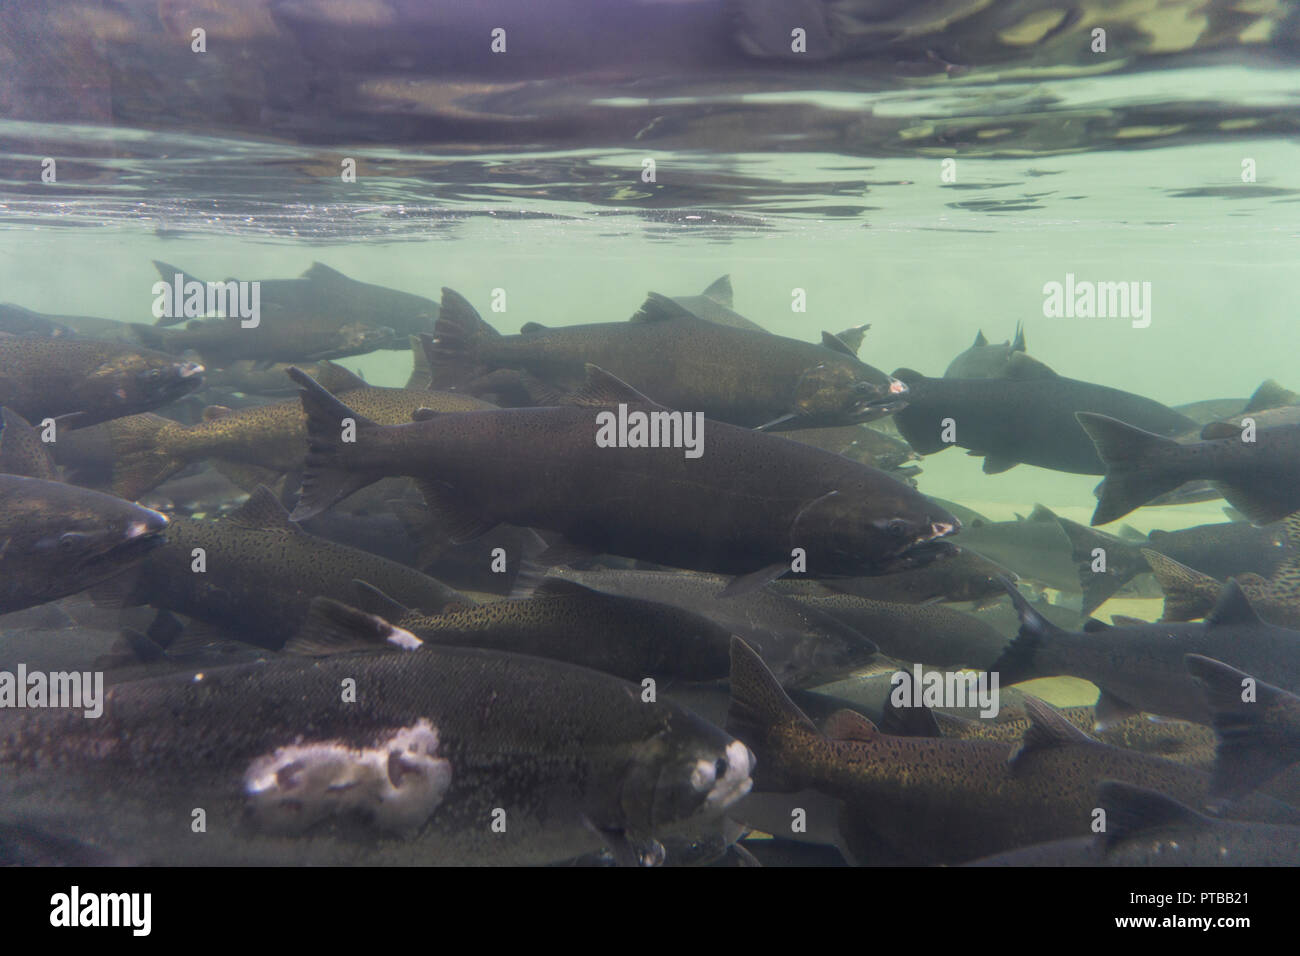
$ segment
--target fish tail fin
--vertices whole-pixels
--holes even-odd
[[[308,449],[302,472],[302,483],[292,520],[299,521],[312,517],[358,490],[380,479],[384,475],[365,468],[357,449],[367,444],[359,439],[364,432],[382,429],[377,423],[353,411],[300,369],[291,366],[287,373],[300,387],[302,406],[307,417]],[[344,441],[348,419],[355,429],[354,441]]]
[[[1082,610],[1085,615],[1090,614],[1108,600],[1144,568],[1137,548],[1120,539],[1056,515],[1056,520],[1069,542],[1083,596]],[[1105,554],[1105,572],[1095,571],[1095,553],[1100,548]]]
[[[166,440],[169,433],[182,427],[175,422],[152,413],[145,413],[112,420],[103,424],[112,448],[112,493],[131,502],[159,485],[186,466],[187,462],[170,451]]]
[[[1218,739],[1210,790],[1211,798],[1222,805],[1248,794],[1300,759],[1300,700],[1280,689],[1256,680],[1243,672],[1211,658],[1190,654],[1185,657],[1186,667],[1203,689]]]
[[[1086,412],[1077,412],[1076,418],[1094,443],[1098,455],[1106,468],[1105,479],[1101,486],[1099,500],[1090,524],[1095,526],[1107,523],[1125,515],[1158,496],[1175,489],[1187,479],[1177,466],[1179,445],[1174,440],[1154,434],[1107,416]]]
[[[1164,611],[1161,620],[1180,622],[1202,618],[1212,610],[1223,585],[1210,576],[1194,570],[1152,549],[1142,549],[1142,553],[1155,576],[1164,596]]]
[[[445,390],[453,390],[464,386],[487,371],[479,355],[484,341],[500,337],[498,332],[486,322],[467,300],[453,290],[444,287],[440,312],[434,328],[434,336],[423,343],[436,387]]]
[[[988,670],[998,673],[1001,684],[1011,685],[1041,676],[1052,676],[1040,673],[1037,658],[1045,640],[1064,632],[1058,627],[1049,621],[1033,608],[1010,579],[1001,576],[1000,582],[1010,597],[1020,620],[1019,631]]]
[[[822,735],[811,721],[790,698],[756,652],[741,638],[733,635],[731,642],[730,700],[725,727],[753,750],[759,753],[763,776],[762,784],[765,789],[795,788],[796,784],[780,744],[765,746],[778,728],[792,728],[812,739],[821,739]]]

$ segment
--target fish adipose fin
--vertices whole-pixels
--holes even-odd
[[[286,371],[300,387],[300,395],[307,421],[309,450],[304,462],[301,491],[291,520],[300,521],[316,515],[356,491],[377,481],[382,475],[348,469],[349,460],[358,443],[343,442],[344,419],[352,419],[359,437],[362,432],[382,427],[375,422],[351,410],[300,369],[292,367]]]
[[[1100,488],[1100,497],[1091,520],[1093,526],[1109,523],[1129,513],[1152,499],[1177,488],[1186,480],[1177,467],[1180,447],[1174,440],[1151,433],[1106,416],[1087,412],[1077,412],[1075,417],[1092,440],[1099,456],[1106,468],[1106,477]]]
[[[1255,680],[1245,673],[1216,660],[1199,655],[1186,655],[1184,663],[1204,692],[1218,740],[1210,791],[1213,800],[1220,806],[1245,796],[1300,759],[1300,698],[1274,686]],[[1246,693],[1248,687],[1253,688],[1253,696]]]

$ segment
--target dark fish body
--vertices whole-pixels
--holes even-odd
[[[0,334],[42,337],[61,337],[71,335],[72,331],[65,325],[57,321],[52,317],[12,304],[0,304]]]
[[[162,353],[119,344],[63,338],[13,337],[0,337],[0,405],[14,409],[30,422],[69,416],[63,427],[78,428],[160,407],[186,395],[201,386],[203,367]]]
[[[718,597],[728,582],[726,578],[709,574],[659,571],[619,570],[586,571],[557,568],[550,571],[556,577],[573,581],[596,591],[673,606],[708,619],[729,634],[738,634],[760,649],[783,686],[803,688],[838,679],[871,662],[878,652],[875,643],[836,618],[767,588],[732,597]]]
[[[186,321],[184,317],[163,318],[154,326],[134,326],[135,333],[145,345],[174,352],[196,350],[211,366],[221,366],[247,359],[271,362],[311,361],[360,354],[378,349],[406,349],[410,336],[431,331],[438,314],[438,303],[422,297],[354,280],[320,263],[315,263],[298,279],[260,280],[260,306],[257,326],[245,327],[241,316],[191,320],[182,331],[164,327]],[[164,281],[172,283],[179,274],[183,281],[200,281],[165,263],[154,262]]]
[[[1163,621],[1188,621],[1203,617],[1211,612],[1224,586],[1223,582],[1151,550],[1143,549],[1142,553],[1154,572],[1164,594]],[[1267,578],[1251,573],[1236,575],[1232,578],[1245,595],[1258,615],[1267,623],[1293,630],[1300,630],[1300,568],[1294,560],[1281,566],[1274,577]]]
[[[128,605],[148,604],[194,617],[209,624],[230,629],[240,640],[272,648],[281,647],[306,620],[311,598],[320,595],[355,599],[359,592],[353,580],[364,581],[412,607],[437,610],[450,601],[466,602],[465,598],[436,580],[397,562],[307,534],[289,521],[287,512],[263,486],[236,512],[216,521],[174,517],[169,527],[166,546],[157,550],[131,575],[113,582],[96,596]],[[195,549],[203,549],[204,571],[195,570]]]
[[[1000,344],[991,344],[980,330],[977,335],[972,346],[954,358],[945,371],[943,377],[959,379],[995,378],[1003,376],[1014,356],[1018,354],[1024,355],[1026,346],[1023,328],[1018,326],[1014,341],[1006,341]]]
[[[1077,592],[1080,586],[1078,573],[1067,536],[1049,510],[1038,506],[1026,518],[1002,522],[985,522],[963,527],[960,538],[961,547],[1011,570],[1025,579],[1069,593]]]
[[[1138,711],[1208,724],[1211,718],[1204,696],[1183,663],[1186,654],[1200,654],[1229,664],[1289,689],[1300,688],[1300,633],[1261,622],[1238,586],[1229,584],[1204,623],[1163,623],[1116,626],[1098,625],[1084,632],[1068,632],[1044,620],[1012,587],[1008,589],[1021,614],[1021,632],[992,669],[999,671],[1004,686],[1035,677],[1069,675],[1093,682],[1102,690],[1097,719],[1103,723]]]
[[[933,454],[954,444],[984,457],[984,471],[992,475],[1021,463],[1072,473],[1101,475],[1105,470],[1101,457],[1075,417],[1075,412],[1096,412],[1131,422],[1161,435],[1182,434],[1194,427],[1194,422],[1155,401],[1134,394],[1052,374],[1018,378],[964,379],[932,379],[904,369],[894,373],[908,385],[907,406],[894,416],[902,436],[921,454]],[[944,419],[954,420],[954,443],[943,442]]]
[[[823,428],[804,428],[783,430],[781,436],[847,457],[858,462],[886,471],[896,470],[922,458],[903,441],[877,431],[865,425],[849,425]]]
[[[1079,421],[1091,437],[1104,464],[1106,477],[1091,524],[1098,525],[1112,521],[1188,481],[1211,480],[1233,506],[1257,524],[1272,523],[1300,509],[1300,424],[1259,427],[1250,441],[1244,441],[1242,429],[1223,423],[1206,426],[1200,441],[1176,442],[1135,421],[1106,413],[1080,415]]]
[[[954,666],[985,668],[997,660],[1007,644],[1006,638],[979,619],[957,610],[933,604],[927,605],[901,604],[873,600],[846,594],[824,597],[794,597],[797,601],[838,619],[865,635],[870,635],[884,654],[901,660],[926,664],[937,667]]]
[[[1099,785],[1097,805],[1106,811],[1106,833],[1093,837],[1081,837],[1015,849],[970,863],[974,866],[1206,867],[1300,866],[1300,827],[1282,824],[1246,823],[1212,818],[1153,790],[1110,782]]]
[[[912,489],[879,471],[785,439],[706,420],[701,455],[690,459],[682,448],[599,447],[596,443],[598,411],[612,413],[616,405],[648,413],[666,411],[599,370],[593,370],[591,392],[576,405],[443,414],[405,425],[380,426],[355,413],[305,376],[297,376],[309,422],[310,446],[296,518],[309,517],[386,474],[417,477],[433,511],[441,513],[455,540],[472,540],[501,522],[547,530],[590,552],[612,554],[696,570],[745,575],[781,565],[789,569],[793,548],[804,548],[809,576],[884,573],[931,557],[958,522]],[[340,427],[346,417],[357,421],[356,442],[342,442]]]
[[[563,393],[577,390],[586,381],[585,365],[595,364],[663,406],[703,414],[707,418],[749,428],[780,422],[776,427],[811,427],[862,423],[889,413],[907,398],[901,385],[880,371],[862,363],[837,339],[832,349],[763,332],[727,327],[697,318],[664,297],[652,295],[634,321],[537,329],[512,336],[499,336],[463,298],[447,289],[430,357],[439,388],[473,388],[473,379],[504,369],[524,373]]]
[[[1210,787],[1208,774],[1149,755],[1108,746],[1089,738],[1041,701],[1026,698],[1035,725],[1017,750],[1002,742],[897,736],[882,733],[860,715],[842,711],[819,732],[765,671],[756,655],[738,641],[733,644],[732,701],[727,727],[757,753],[757,790],[811,787],[846,802],[841,828],[856,855],[883,855],[899,863],[963,862],[1020,846],[1090,833],[1098,783],[1111,779],[1159,790],[1195,806],[1203,805]],[[1266,797],[1254,796],[1232,808],[1233,818],[1300,824],[1300,811]]]
[[[127,570],[163,544],[162,534],[168,523],[165,516],[120,499],[79,487],[30,477],[0,475],[0,604],[0,614],[37,605],[87,589]]]
[[[909,604],[923,604],[937,599],[949,602],[975,602],[980,605],[1001,597],[1004,593],[998,577],[1014,574],[1010,570],[964,547],[956,547],[923,567],[904,571],[886,576],[836,579],[826,582],[833,590],[875,600]]]
[[[471,647],[544,657],[590,668],[640,684],[644,678],[704,681],[722,679],[728,674],[730,632],[706,619],[673,606],[597,592],[566,580],[545,581],[532,596],[469,607],[447,607],[440,615],[362,601],[364,609],[428,644]],[[347,614],[347,608],[321,607],[291,646],[301,652],[328,652],[331,638],[364,640],[364,627],[374,625]]]
[[[71,833],[141,864],[423,864],[466,865],[551,863],[678,825],[716,817],[748,790],[751,757],[742,744],[669,702],[643,703],[638,687],[582,668],[516,655],[436,647],[416,653],[383,653],[316,660],[284,659],[125,683],[108,688],[101,718],[87,720],[79,710],[0,711],[0,816],[54,832]],[[194,807],[205,809],[207,831],[197,837],[191,829]],[[355,704],[342,701],[349,685],[355,686]]]
[[[206,460],[259,469],[266,483],[299,467],[307,437],[306,422],[300,401],[293,399],[237,410],[209,409],[206,421],[188,426],[154,415],[134,416],[107,425],[113,460],[113,490],[124,497],[136,498],[186,466]],[[348,370],[325,362],[323,386],[344,396],[357,412],[384,425],[410,422],[416,410],[423,407],[448,412],[476,410],[494,407],[469,395],[404,388],[382,388],[368,385]]]
[[[1206,572],[1211,579],[1247,575],[1272,575],[1288,558],[1297,555],[1296,547],[1288,543],[1283,526],[1257,527],[1245,522],[1227,522],[1196,526],[1173,531],[1152,530],[1146,538],[1122,539],[1059,517],[1057,521],[1070,542],[1080,586],[1084,593],[1083,612],[1090,613],[1139,574],[1160,570],[1144,555],[1147,550],[1178,564]],[[1094,550],[1100,546],[1105,552],[1105,571],[1096,571]],[[1198,617],[1211,608],[1221,589],[1214,586]],[[1257,596],[1243,578],[1241,583],[1254,604]],[[1166,616],[1170,620],[1184,620],[1189,618]]]
[[[729,276],[725,275],[712,283],[699,295],[671,297],[673,301],[698,318],[728,327],[760,332],[767,332],[761,326],[733,310],[733,292]]]
[[[57,468],[46,444],[26,420],[14,410],[0,407],[0,473],[50,480],[58,480]]]

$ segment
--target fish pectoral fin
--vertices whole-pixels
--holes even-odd
[[[788,413],[756,427],[753,431],[763,431],[770,430],[776,427],[792,420],[798,417],[796,413]]]
[[[416,482],[427,503],[433,522],[443,529],[453,544],[461,544],[476,539],[494,528],[499,522],[484,517],[474,512],[456,489],[425,478]]]
[[[1108,780],[1098,786],[1098,802],[1105,810],[1107,815],[1104,844],[1108,850],[1123,841],[1147,831],[1175,826],[1189,826],[1199,830],[1213,826],[1214,820],[1159,792],[1118,781]]]
[[[986,455],[983,462],[982,469],[985,474],[998,474],[1006,471],[1021,463],[1017,460],[995,455]]]
[[[730,598],[752,593],[761,589],[779,578],[790,570],[789,562],[782,562],[773,564],[751,573],[736,577],[715,596],[719,598]]]
[[[284,651],[290,654],[319,657],[381,649],[390,649],[394,646],[391,640],[400,629],[381,617],[369,614],[329,598],[317,597],[312,599],[308,616],[299,630],[285,645]]]
[[[1128,718],[1140,713],[1139,709],[1103,688],[1100,693],[1095,709],[1095,730],[1104,731]]]

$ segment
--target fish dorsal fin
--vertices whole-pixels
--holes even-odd
[[[412,355],[412,371],[404,387],[414,390],[433,390],[433,372],[425,346],[425,338],[432,346],[432,336],[426,335],[413,335],[409,337],[409,341]]]
[[[242,526],[255,529],[282,528],[297,530],[297,526],[292,523],[288,512],[268,487],[259,484],[252,492],[247,500],[224,519]]]
[[[821,334],[821,343],[824,348],[846,355],[856,359],[856,352],[852,349],[842,340],[832,333],[823,330]]]
[[[866,333],[871,327],[868,322],[860,325],[843,330],[834,335],[838,339],[852,351],[855,356],[861,348]]]
[[[587,363],[585,367],[587,380],[583,386],[563,399],[564,404],[591,407],[606,407],[622,403],[646,406],[661,407],[655,402],[615,376],[593,364]]]
[[[1203,426],[1199,437],[1204,441],[1237,438],[1241,435],[1241,428],[1229,422],[1213,422]]]
[[[1111,624],[1117,627],[1128,627],[1141,626],[1150,623],[1142,619],[1125,615],[1111,614]]]
[[[1086,633],[1096,633],[1106,631],[1111,629],[1112,625],[1095,618],[1090,617],[1084,624],[1082,630]]]
[[[194,281],[203,282],[203,281],[179,268],[159,260],[153,260],[153,264],[159,273],[160,277],[169,282],[173,282],[176,274],[181,274],[183,282]]]
[[[1128,523],[1120,527],[1118,534],[1119,540],[1131,543],[1146,542],[1148,537]]]
[[[1021,381],[1051,379],[1059,377],[1055,371],[1040,361],[1029,356],[1023,352],[1013,352],[1008,359],[1001,373],[1002,378]]]
[[[1293,405],[1300,403],[1300,396],[1285,388],[1275,381],[1270,379],[1262,383],[1252,395],[1242,412],[1246,413]]]
[[[368,386],[363,378],[340,365],[328,360],[324,360],[319,363],[316,376],[316,380],[320,385],[332,393],[338,393]]]
[[[314,261],[308,269],[302,273],[301,278],[322,281],[351,281],[342,273],[318,261]]]
[[[540,323],[534,321],[530,321],[525,323],[521,326],[520,333],[523,334],[543,331],[547,331],[548,327]]]
[[[823,735],[833,740],[871,741],[879,735],[879,731],[873,723],[863,715],[846,708],[837,711],[828,718],[823,727]]]
[[[730,276],[724,274],[708,286],[703,292],[703,296],[729,309],[733,307],[733,291]]]
[[[356,598],[356,606],[368,613],[380,616],[391,621],[398,620],[412,612],[410,608],[393,598],[377,587],[359,578],[355,578],[350,582]]]
[[[1022,322],[1018,322],[1014,339],[1011,346],[1012,352],[1026,352],[1026,341]]]
[[[1055,513],[1045,506],[1041,504],[1035,504],[1030,514],[1026,520],[1033,522],[1041,522],[1056,521],[1057,517]]]
[[[1145,831],[1181,826],[1189,826],[1198,829],[1212,827],[1214,820],[1159,792],[1119,781],[1107,780],[1098,785],[1098,804],[1106,811],[1106,825],[1104,845],[1108,848]]]
[[[1235,580],[1229,580],[1224,586],[1214,607],[1204,619],[1206,627],[1227,626],[1263,626],[1262,622],[1239,585]]]
[[[988,341],[984,334],[981,330],[978,330],[972,347],[983,347],[988,345]]]
[[[641,307],[632,317],[630,321],[635,322],[652,322],[679,319],[693,319],[698,320],[689,310],[667,297],[654,292],[650,292]]]
[[[219,405],[209,405],[204,408],[202,414],[202,420],[208,422],[221,420],[234,414],[234,410],[230,407]]]
[[[602,593],[571,580],[554,577],[547,577],[534,588],[530,596],[535,597],[589,596],[598,595]]]
[[[1038,698],[1026,694],[1024,701],[1025,711],[1030,723],[1021,742],[1008,759],[1013,766],[1028,754],[1067,744],[1086,743],[1096,743],[1094,739],[1071,722],[1055,708]]]

